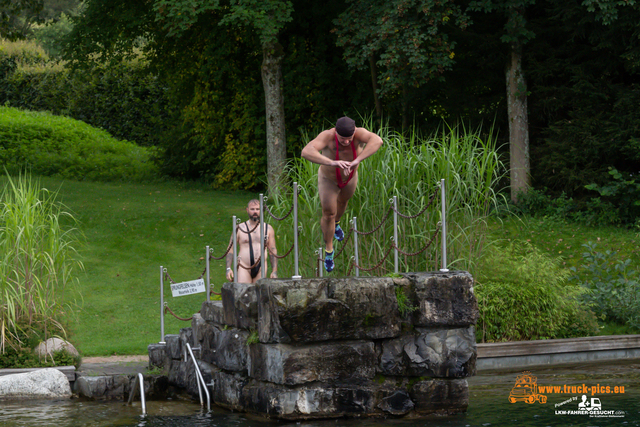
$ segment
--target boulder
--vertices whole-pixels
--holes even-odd
[[[68,379],[65,374],[58,370],[53,368],[44,368],[32,372],[0,376],[0,400],[5,399],[66,399],[70,398],[72,394]]]
[[[224,315],[224,310],[222,301],[205,301],[202,305],[200,313],[203,319],[208,322],[212,322],[216,324],[221,325],[225,324]]]
[[[39,357],[50,356],[55,352],[63,350],[67,351],[72,357],[77,357],[79,354],[76,348],[70,343],[66,341],[59,338],[50,338],[42,342],[33,350]]]
[[[256,291],[256,286],[251,284],[241,283],[225,283],[221,290],[222,303],[224,315],[224,323],[230,326],[247,329],[257,329],[258,313]]]

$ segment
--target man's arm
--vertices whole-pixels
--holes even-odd
[[[233,270],[232,266],[233,260],[233,248],[231,248],[227,254],[226,257],[226,277],[229,282],[233,281]],[[232,245],[233,238],[233,234],[230,239],[229,245]]]
[[[272,271],[269,278],[277,278],[277,259],[275,255],[277,255],[277,251],[275,239],[275,233],[273,228],[270,224],[268,227],[268,233],[267,246],[270,257],[272,267]]]
[[[351,162],[350,166],[346,171],[349,172],[365,159],[376,153],[383,143],[383,141],[380,136],[363,128],[358,128],[357,135],[357,140],[365,144],[365,147],[361,153]]]
[[[338,160],[333,160],[320,153],[327,147],[327,144],[333,142],[333,130],[325,130],[319,134],[316,138],[310,141],[302,150],[301,155],[305,159],[317,164],[333,167],[338,167],[344,169],[349,167],[350,162]]]

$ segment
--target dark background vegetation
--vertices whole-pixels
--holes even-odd
[[[157,20],[150,2],[140,0],[92,0],[83,5],[77,1],[48,0],[25,36],[47,39],[46,28],[64,49],[49,49],[52,56],[22,59],[42,64],[57,60],[64,50],[65,67],[17,70],[15,57],[0,53],[0,103],[69,115],[105,129],[117,137],[163,148],[159,161],[167,176],[203,180],[218,188],[257,188],[263,185],[265,158],[264,96],[260,74],[262,55],[255,31],[248,27],[218,25],[217,11],[202,15],[181,37],[170,37]],[[527,79],[532,183],[555,197],[563,193],[579,200],[598,195],[584,187],[592,183],[603,185],[611,181],[610,166],[627,176],[636,176],[640,168],[640,86],[640,12],[637,6],[624,7],[607,26],[580,1],[542,1],[526,6],[527,29],[535,35],[523,49],[524,72]],[[469,128],[495,126],[503,143],[508,143],[504,74],[509,45],[501,40],[506,17],[498,13],[471,12],[466,1],[455,2],[468,16],[470,24],[462,30],[452,22],[443,29],[454,43],[454,64],[439,76],[407,90],[387,91],[381,99],[382,119],[398,131],[408,123],[426,135],[447,124],[462,123]],[[370,67],[351,68],[337,45],[336,20],[352,2],[332,1],[293,1],[293,18],[278,37],[284,53],[283,70],[288,154],[296,157],[305,142],[302,131],[327,126],[342,114],[371,114],[375,107]],[[141,58],[144,51],[146,60],[120,61],[127,54]],[[96,41],[105,49],[96,52]]]

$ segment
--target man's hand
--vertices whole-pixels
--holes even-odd
[[[347,171],[347,174],[349,170],[350,170],[352,162],[340,160],[334,160],[336,161],[331,161],[331,167],[334,167],[342,169]]]
[[[279,277],[277,277],[277,273],[276,271],[272,271],[270,275],[270,278],[275,279]]]
[[[233,274],[233,270],[228,268],[226,276],[228,282],[232,282],[233,280],[234,275]]]

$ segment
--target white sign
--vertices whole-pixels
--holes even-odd
[[[206,292],[206,288],[204,279],[196,279],[198,280],[189,281],[175,284],[171,284],[171,288],[173,297],[176,297]]]

